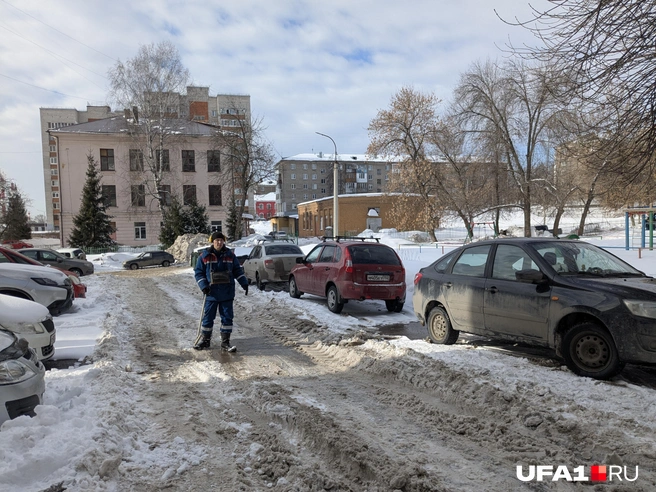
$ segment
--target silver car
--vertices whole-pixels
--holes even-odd
[[[281,240],[273,240],[271,241],[265,241],[255,246],[243,264],[244,271],[249,283],[255,283],[260,290],[264,290],[266,284],[281,283],[287,283],[289,279],[289,274],[291,270],[296,264],[296,258],[303,258],[304,254],[300,248],[295,244],[289,241]]]
[[[11,296],[0,294],[0,328],[15,333],[17,337],[26,339],[30,347],[35,350],[37,357],[40,361],[47,360],[53,357],[55,351],[54,346],[56,338],[55,326],[51,315],[46,307],[32,301]]]
[[[57,252],[51,249],[31,248],[19,249],[18,252],[28,257],[47,265],[50,265],[56,268],[68,270],[80,276],[89,275],[94,273],[94,265],[89,261],[72,258],[68,258]]]
[[[24,415],[35,416],[34,408],[43,402],[43,396],[45,389],[45,367],[38,360],[34,350],[29,348],[26,340],[17,338],[12,332],[0,330],[0,424],[6,421]]]
[[[68,310],[71,306],[74,298],[72,285],[68,276],[57,269],[40,266],[11,263],[1,263],[0,268],[0,294],[4,294],[34,301],[48,308],[54,316]]]

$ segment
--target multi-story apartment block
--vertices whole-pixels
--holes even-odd
[[[112,112],[109,106],[87,106],[86,111],[67,108],[41,108],[40,112],[43,158],[43,167],[46,201],[47,230],[62,230],[61,213],[63,193],[60,177],[60,160],[65,156],[58,154],[57,141],[49,131],[63,128],[68,126],[94,122],[103,119],[124,114],[124,111]],[[186,94],[171,94],[168,99],[173,102],[166,109],[166,117],[173,119],[177,118],[210,124],[225,129],[238,127],[241,120],[248,120],[250,116],[250,95],[223,95],[209,96],[209,87],[199,87],[189,86]]]
[[[334,154],[300,154],[283,159],[276,164],[277,181],[276,194],[276,216],[292,216],[297,215],[297,204],[334,195],[333,180],[335,159],[339,167],[339,185],[338,194],[375,193],[381,193],[386,192],[390,174],[396,162],[390,159],[360,154],[338,154],[336,160]]]

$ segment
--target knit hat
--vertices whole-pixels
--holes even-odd
[[[221,239],[225,241],[226,239],[225,235],[222,232],[216,231],[210,236],[210,242],[212,242],[216,239]]]

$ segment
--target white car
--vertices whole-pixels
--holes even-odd
[[[53,357],[56,335],[54,322],[47,308],[35,302],[6,295],[0,294],[0,328],[13,332],[17,337],[26,339],[30,347],[34,349],[39,360],[43,361]]]
[[[27,346],[26,340],[18,338],[11,332],[0,329],[0,424],[8,420],[24,415],[35,416],[34,408],[43,402],[43,396],[45,389],[45,367],[38,360],[34,351]]]
[[[40,266],[11,263],[1,263],[0,268],[0,294],[4,294],[34,301],[48,308],[52,315],[56,315],[67,310],[71,307],[74,298],[71,281],[67,275],[56,269]]]

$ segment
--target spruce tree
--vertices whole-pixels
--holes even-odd
[[[8,201],[7,209],[1,221],[4,225],[4,229],[1,236],[3,240],[10,240],[31,239],[31,230],[28,224],[28,217],[24,200],[18,191],[12,190],[9,196]]]
[[[88,164],[85,183],[82,193],[82,198],[79,212],[73,219],[73,229],[69,237],[70,246],[84,248],[101,248],[115,244],[110,235],[114,232],[109,219],[112,218],[107,215],[105,202],[102,194],[101,177],[98,172],[96,163],[93,156],[87,154]]]
[[[184,234],[186,220],[186,213],[179,201],[174,197],[173,197],[170,205],[162,210],[163,217],[162,226],[160,232],[159,239],[165,249],[166,249],[173,245],[178,236]]]
[[[201,205],[194,201],[189,207],[187,211],[187,221],[185,229],[186,233],[191,233],[196,234],[201,233],[205,233],[209,234],[209,218],[206,212],[205,206]]]
[[[226,222],[227,237],[231,240],[241,239],[240,231],[237,230],[238,226],[238,219],[237,215],[238,211],[233,201],[229,209],[228,216]]]

